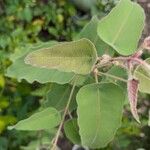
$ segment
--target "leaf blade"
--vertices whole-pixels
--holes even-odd
[[[78,106],[77,110],[78,118],[79,131],[81,138],[82,145],[87,146],[90,148],[100,148],[104,147],[108,144],[107,143],[111,141],[116,131],[120,126],[123,106],[124,96],[123,91],[117,86],[111,83],[105,83],[101,84],[90,84],[83,87],[82,87],[77,95],[77,102]],[[111,100],[112,96],[115,100],[113,99],[114,103],[113,104]]]
[[[95,46],[97,51],[98,55],[102,56],[102,55],[107,53],[112,56],[114,54],[114,50],[107,44],[101,40],[97,33],[97,29],[99,21],[99,19],[96,16],[92,17],[92,18],[89,23],[85,25],[85,26],[77,36],[76,39],[85,38],[89,39]]]
[[[66,121],[64,125],[64,130],[66,135],[68,139],[70,139],[72,143],[80,145],[78,144],[81,144],[81,141],[79,133],[78,129],[79,131],[77,123],[77,119],[72,119],[67,121]]]
[[[70,82],[74,76],[74,73],[68,73],[57,71],[59,70],[51,69],[39,68],[33,67],[30,65],[25,64],[24,60],[26,56],[29,52],[35,51],[39,49],[48,48],[57,43],[55,42],[48,42],[46,43],[41,43],[37,45],[38,44],[31,46],[27,46],[29,47],[22,48],[22,52],[16,52],[11,58],[13,62],[11,66],[8,67],[7,72],[5,75],[9,77],[15,78],[19,81],[23,80],[24,79],[30,83],[32,83],[35,81],[42,83],[55,82],[59,84],[64,84]]]
[[[104,18],[99,22],[98,30],[98,34],[102,39],[103,40],[110,45],[119,53],[123,55],[129,55],[134,53],[137,47],[142,31],[144,27],[145,15],[143,10],[138,4],[134,3],[129,0],[121,0],[117,6]],[[134,25],[134,29],[133,27]]]
[[[150,75],[149,70],[142,65],[139,65],[134,72],[135,79],[136,77],[139,81],[139,91],[145,93],[150,94]],[[149,65],[150,63],[150,58],[149,58],[145,60]]]
[[[97,55],[95,47],[92,42],[85,38],[80,40],[71,42],[65,42],[46,49],[38,50],[27,55],[25,59],[25,63],[28,64],[32,65],[36,67],[51,69],[56,69],[60,71],[67,72],[72,72],[85,75],[90,73],[95,63],[96,63]]]
[[[46,107],[50,106],[55,108],[60,111],[64,109],[68,101],[69,97],[72,87],[72,86],[68,84],[62,85],[60,85],[56,84],[52,86],[51,90],[47,93],[46,98],[46,100],[43,105]],[[74,94],[73,94],[71,103],[69,109],[71,111],[75,109],[76,107],[76,105],[75,96],[78,90],[78,88],[75,88]]]
[[[29,118],[19,121],[16,125],[9,127],[10,131],[11,129],[22,130],[27,130],[34,131],[39,130],[50,129],[55,127],[60,123],[61,119],[60,113],[55,109],[51,107],[47,108],[30,116]]]

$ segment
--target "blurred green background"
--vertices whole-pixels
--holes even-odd
[[[39,133],[12,131],[7,130],[7,126],[15,124],[18,121],[27,117],[35,111],[40,105],[43,98],[42,96],[46,90],[45,86],[35,82],[31,85],[25,81],[19,82],[15,79],[11,79],[4,76],[7,67],[11,64],[10,55],[15,52],[20,50],[22,46],[43,41],[57,40],[60,41],[69,41],[73,39],[87,22],[88,22],[93,15],[98,15],[100,18],[104,16],[114,7],[118,0],[0,0],[0,150],[18,150],[22,149],[27,150],[34,150],[34,146],[39,139],[41,138]],[[142,124],[138,125],[133,119],[129,111],[128,105],[125,109],[122,126],[117,133],[117,135],[113,141],[105,150],[150,150],[150,112],[148,108],[150,108],[150,96],[142,94],[139,99],[138,110],[142,120]],[[69,150],[73,145],[64,137],[59,143],[63,150]]]

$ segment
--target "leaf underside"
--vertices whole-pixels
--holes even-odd
[[[25,63],[37,67],[51,69],[56,69],[60,71],[67,72],[73,72],[77,74],[81,74],[85,75],[90,73],[93,67],[96,62],[97,56],[95,47],[92,42],[91,42],[87,39],[81,39],[81,40],[70,42],[65,42],[54,46],[49,48],[42,49],[29,53],[25,59]]]

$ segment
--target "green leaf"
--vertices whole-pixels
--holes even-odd
[[[97,50],[98,55],[102,55],[106,53],[107,53],[112,56],[114,54],[114,50],[107,44],[101,40],[97,33],[97,29],[99,21],[99,20],[95,15],[91,20],[82,30],[76,38],[78,39],[82,38],[86,38],[90,40],[95,46]]]
[[[80,145],[81,143],[79,132],[79,128],[77,124],[77,119],[74,119],[66,121],[64,125],[64,129],[66,136],[73,144],[77,144]]]
[[[28,118],[20,121],[15,125],[8,128],[11,130],[11,129],[22,130],[42,130],[47,129],[47,130],[55,127],[60,123],[61,119],[60,113],[55,109],[51,107],[47,108],[41,111],[34,114]]]
[[[82,87],[77,95],[77,104],[78,106],[77,111],[78,117],[79,133],[81,137],[81,141],[83,146],[87,146],[92,149],[105,147],[112,139],[117,130],[120,126],[121,122],[123,107],[125,96],[122,89],[117,86],[117,85],[110,83],[103,83],[99,84],[90,84],[83,87]]]
[[[70,82],[74,76],[74,74],[73,73],[69,73],[61,72],[57,70],[53,69],[49,69],[33,67],[33,66],[25,64],[24,60],[26,56],[29,52],[35,51],[39,49],[48,48],[57,43],[55,42],[48,42],[46,43],[42,43],[31,46],[25,47],[21,52],[17,51],[16,53],[12,55],[11,59],[13,62],[13,63],[7,70],[6,76],[14,78],[17,78],[19,82],[20,81],[23,79],[27,80],[30,83],[37,81],[41,83],[54,82],[61,84],[64,84]]]
[[[89,74],[92,70],[95,63],[96,63],[97,55],[95,47],[92,42],[91,42],[87,39],[81,39],[81,40],[70,42],[65,42],[54,46],[50,48],[46,48],[40,49],[27,55],[27,56],[25,59],[25,63],[34,66],[42,68],[53,69],[57,69],[61,71],[68,72],[73,72],[77,74]]]
[[[121,89],[125,92],[124,93],[126,96],[124,104],[128,104],[129,103],[127,91],[127,83],[123,82],[119,80],[114,79],[116,78],[111,78],[107,76],[103,76],[102,82],[111,82],[117,85],[121,88],[123,88]],[[125,69],[121,68],[118,66],[114,66],[106,73],[120,78],[121,78],[126,80],[127,82],[127,71]]]
[[[114,66],[106,72],[108,73],[106,74],[112,75],[118,77],[127,81],[127,71],[125,69],[121,68],[118,66]],[[103,77],[102,81],[105,82],[111,82],[119,86],[121,87],[119,88],[122,88],[125,94],[126,93],[127,95],[127,83],[121,81],[114,78],[109,77],[107,76],[103,76]]]
[[[136,69],[134,73],[134,75],[139,81],[139,91],[145,93],[150,94],[150,74],[148,69],[146,72],[146,68],[145,68],[141,65],[139,65]],[[146,62],[150,64],[150,59],[149,57],[146,61]]]
[[[72,86],[67,84],[63,85],[60,85],[56,84],[54,85],[53,85],[52,89],[49,91],[46,97],[46,102],[45,100],[44,106],[49,107],[47,106],[51,106],[57,109],[57,110],[61,110],[60,111],[64,109],[68,101],[69,97],[72,87]],[[71,101],[70,107],[70,111],[72,111],[75,107],[76,109],[76,101],[75,97],[78,90],[77,88],[76,88]]]
[[[51,144],[50,145],[50,141],[52,141],[56,134],[56,129],[52,129],[49,131],[41,131],[40,133],[40,137],[36,135],[38,134],[35,132],[31,132],[35,134],[35,138],[37,139],[32,139],[29,144],[25,146],[21,146],[21,150],[36,150],[36,149],[40,150],[44,148],[45,148],[49,149],[48,148]]]
[[[99,22],[98,29],[98,34],[102,40],[109,44],[111,46],[119,53],[123,55],[129,55],[134,53],[137,48],[138,42],[140,38],[142,31],[144,27],[145,15],[143,9],[137,4],[128,0],[121,0],[119,4],[104,18]]]
[[[76,86],[78,86],[78,87],[83,85],[90,76],[91,75],[78,75],[76,74],[72,79],[70,83],[71,85],[75,84],[73,83],[76,82]]]

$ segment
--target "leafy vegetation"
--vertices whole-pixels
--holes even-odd
[[[136,149],[140,148],[149,149],[149,144],[148,109],[150,105],[149,102],[149,77],[150,79],[149,53],[145,53],[150,47],[150,42],[149,37],[142,41],[138,49],[140,37],[144,26],[145,15],[141,6],[128,0],[121,0],[114,9],[110,9],[116,4],[114,1],[105,3],[101,2],[69,1],[62,0],[54,1],[36,1],[2,0],[0,8],[0,13],[2,17],[0,24],[0,50],[0,116],[0,149],[4,150],[22,149],[26,150],[43,149],[50,149],[55,150],[59,148],[66,149],[70,149],[74,144],[91,149]],[[60,142],[65,138],[66,147]],[[105,15],[111,10],[111,11],[106,17]],[[90,16],[92,18],[89,22]],[[133,138],[135,141],[133,145]]]

